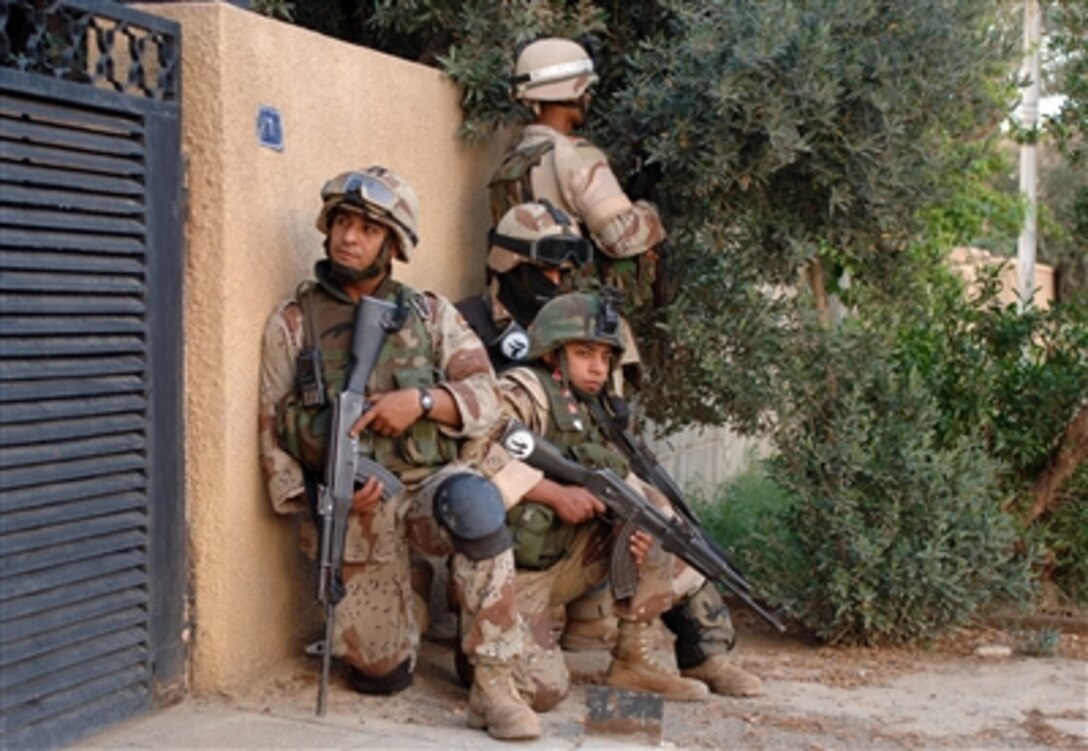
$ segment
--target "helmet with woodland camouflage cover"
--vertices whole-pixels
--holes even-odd
[[[586,265],[592,260],[593,246],[583,237],[576,223],[564,212],[545,200],[516,205],[507,211],[489,234],[488,268],[499,274],[508,273],[522,263],[531,263],[537,266],[568,269]]]
[[[571,101],[580,98],[598,78],[595,73],[593,61],[582,46],[570,40],[561,38],[544,38],[531,43],[522,50],[517,59],[513,78],[514,96],[517,100],[552,102]]]
[[[536,359],[569,343],[576,342],[598,342],[610,345],[618,357],[624,350],[620,332],[620,317],[609,289],[600,294],[577,292],[560,295],[544,305],[528,328],[530,347],[527,359]]]
[[[324,234],[328,235],[331,216],[334,210],[339,209],[356,212],[388,227],[393,233],[397,242],[396,256],[407,263],[411,250],[418,244],[418,227],[420,204],[417,193],[409,184],[393,171],[377,166],[373,166],[360,170],[340,173],[325,183],[321,190],[322,208],[316,220],[316,226]]]

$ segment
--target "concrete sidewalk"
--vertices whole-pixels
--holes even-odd
[[[319,662],[308,657],[286,662],[275,673],[263,676],[262,682],[244,696],[189,699],[176,706],[149,713],[71,746],[75,749],[213,750],[217,749],[439,749],[443,751],[487,749],[628,750],[670,747],[653,745],[647,733],[619,736],[587,735],[583,723],[586,710],[585,685],[574,685],[570,696],[555,710],[542,715],[544,737],[534,742],[500,742],[466,724],[468,691],[460,686],[453,671],[452,650],[446,645],[424,640],[413,686],[393,696],[364,696],[350,689],[342,670],[334,669],[330,683],[326,718],[317,718],[314,712]],[[568,661],[576,676],[600,674],[608,667],[607,652],[571,655]]]
[[[71,747],[77,749],[209,750],[214,749],[441,749],[445,751],[487,749],[563,750],[570,749],[609,751],[663,748],[622,738],[586,737],[574,727],[557,727],[545,720],[545,737],[533,742],[504,743],[493,740],[485,733],[462,726],[412,724],[334,713],[322,720],[309,713],[271,713],[232,705],[226,701],[191,700],[174,707],[152,713],[111,729]]]

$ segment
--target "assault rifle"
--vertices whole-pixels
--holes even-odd
[[[654,454],[641,438],[634,435],[625,428],[629,418],[629,408],[625,400],[602,395],[587,401],[587,407],[594,422],[601,428],[609,442],[617,448],[628,461],[634,473],[666,495],[675,510],[696,526],[702,526],[694,511],[687,502],[682,491],[665,469],[661,466]]]
[[[613,594],[618,600],[634,595],[637,576],[634,560],[625,542],[635,530],[643,530],[661,542],[663,549],[678,556],[709,579],[719,582],[780,632],[785,632],[785,627],[778,619],[755,602],[750,595],[751,585],[729,561],[722,550],[708,538],[701,528],[682,514],[670,517],[652,504],[610,469],[591,470],[565,458],[556,446],[515,422],[506,431],[501,442],[511,455],[540,470],[548,477],[565,484],[582,486],[598,497],[621,523],[619,538],[624,543],[613,546],[610,575]]]
[[[336,606],[345,596],[342,569],[347,521],[356,487],[375,475],[382,484],[382,500],[388,500],[403,492],[403,485],[395,475],[373,459],[368,444],[348,435],[349,430],[369,406],[365,398],[365,388],[387,335],[403,326],[404,312],[403,300],[395,304],[364,295],[357,307],[352,342],[352,362],[347,383],[333,403],[324,485],[319,488],[317,509],[321,522],[319,572],[317,595],[319,601],[325,608],[325,634],[321,650],[322,668],[317,701],[316,715],[324,717],[331,658]]]

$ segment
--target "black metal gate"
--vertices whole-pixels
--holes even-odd
[[[181,281],[183,273],[179,33],[178,24],[101,0],[0,0],[0,744],[9,748],[49,748],[64,745],[151,707],[156,698],[184,691],[186,657],[183,636],[187,590],[182,473]]]

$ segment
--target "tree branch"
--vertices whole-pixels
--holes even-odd
[[[1033,502],[1025,517],[1025,522],[1029,525],[1054,507],[1056,494],[1061,486],[1088,457],[1088,401],[1085,401],[1078,412],[1064,430],[1058,445],[1052,453],[1046,468],[1037,479],[1033,487]]]

